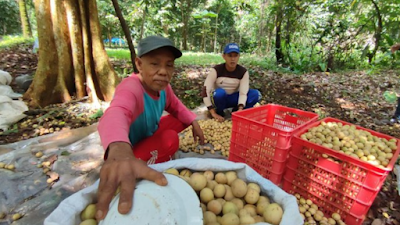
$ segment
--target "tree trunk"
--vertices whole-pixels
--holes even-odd
[[[93,80],[94,73],[92,56],[92,52],[91,39],[89,27],[89,19],[87,15],[87,11],[84,2],[78,0],[80,16],[82,25],[82,31],[84,59],[84,64],[86,79],[86,90],[88,94],[89,97],[95,105],[99,105],[99,99],[97,94],[95,90],[95,86]],[[111,37],[110,39],[110,44],[111,42]]]
[[[267,1],[265,0],[263,0],[261,4],[260,15],[260,24],[259,28],[258,45],[258,50],[261,54],[262,42],[263,33],[264,23],[264,13],[265,5]]]
[[[78,99],[83,98],[86,94],[85,81],[86,81],[85,77],[84,62],[83,46],[82,33],[82,24],[80,20],[79,5],[75,0],[65,0],[64,3],[66,8],[68,28],[69,28],[69,33],[71,42],[72,60],[74,71],[74,79],[76,91],[76,96]],[[78,22],[80,23],[74,23],[74,21]]]
[[[144,25],[146,20],[147,8],[147,4],[143,13],[141,27],[139,39],[140,41],[143,37],[144,31]]]
[[[369,64],[373,63],[372,62],[373,57],[374,58],[379,47],[383,25],[382,18],[379,7],[378,7],[377,3],[373,0],[371,0],[372,4],[373,4],[376,11],[377,16],[378,20],[378,26],[375,30],[375,46],[372,53],[370,54],[368,54]]]
[[[58,68],[58,76],[57,83],[54,89],[55,95],[60,97],[60,102],[67,102],[71,100],[71,94],[73,91],[73,78],[71,48],[70,44],[69,33],[65,9],[63,5],[63,0],[54,0],[50,2],[51,10],[51,14],[53,26],[53,32],[56,48],[57,53],[59,61]]]
[[[87,0],[89,12],[88,13],[90,24],[89,23],[90,32],[92,43],[92,52],[94,63],[96,75],[93,79],[96,86],[97,95],[103,100],[108,101],[112,100],[116,85],[119,83],[119,79],[116,74],[110,62],[107,54],[104,47],[101,36],[100,23],[98,18],[98,14],[96,0]]]
[[[24,37],[31,37],[32,35],[31,28],[28,16],[27,17],[26,0],[18,0],[19,6],[20,17],[21,21],[21,25]]]
[[[37,69],[32,84],[24,96],[31,107],[43,107],[50,104],[70,101],[73,96],[80,98],[88,92],[90,98],[97,103],[97,96],[106,101],[111,100],[118,80],[116,75],[110,63],[102,42],[96,4],[94,0],[83,1],[77,0],[34,0],[38,28],[39,48],[39,60]]]
[[[112,46],[112,37],[111,28],[108,28],[108,41],[109,39],[108,45],[111,49]]]
[[[187,40],[188,30],[188,24],[191,13],[191,0],[185,0],[184,3],[185,1],[187,5],[185,8],[183,4],[181,6],[181,13],[183,21],[182,33],[183,39],[183,50],[188,50]]]
[[[282,51],[281,40],[281,26],[283,18],[282,6],[280,4],[278,7],[276,21],[275,28],[276,26],[276,38],[275,49],[277,62],[278,64],[284,62],[284,56]]]
[[[112,0],[117,16],[118,17],[124,32],[129,48],[131,57],[131,61],[135,73],[138,73],[138,71],[136,67],[135,60],[136,56],[135,51],[130,33],[129,29],[121,12],[118,2],[118,0]],[[143,31],[143,26],[142,29]],[[144,17],[143,19],[145,19]]]
[[[285,40],[285,44],[284,42],[286,53],[285,51],[285,56],[290,60],[291,58],[290,51],[291,29],[291,21],[292,11],[288,10],[290,11],[286,13],[285,16],[287,20],[286,23],[286,29]]]
[[[217,41],[218,25],[218,20],[219,16],[218,16],[220,11],[222,7],[222,4],[221,4],[218,6],[217,13],[215,27],[214,43],[214,53],[217,53]]]

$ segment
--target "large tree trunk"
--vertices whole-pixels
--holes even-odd
[[[130,33],[129,29],[126,23],[119,6],[118,1],[119,0],[112,0],[117,16],[118,17],[120,22],[123,29],[123,31],[127,40],[130,52],[131,58],[131,62],[133,66],[134,72],[137,73],[138,71],[136,67],[135,60],[136,56],[135,51]],[[143,31],[143,26],[142,29]],[[143,19],[145,19],[144,17]]]
[[[74,97],[81,98],[88,92],[90,99],[95,102],[98,102],[97,98],[108,101],[111,100],[118,80],[116,75],[110,63],[102,42],[96,4],[95,0],[79,1],[81,0],[34,0],[38,27],[39,47],[39,58],[38,67],[32,84],[23,97],[28,100],[31,107],[43,107],[50,104],[70,101]]]
[[[78,99],[83,98],[86,94],[85,81],[86,83],[84,64],[84,57],[82,31],[82,24],[80,20],[80,16],[79,7],[78,3],[74,0],[67,0],[64,2],[66,9],[68,26],[70,34],[71,47],[72,55],[72,59],[74,71],[74,79],[76,91],[76,96]],[[77,21],[81,23],[73,23]]]
[[[31,28],[28,16],[27,17],[26,0],[18,0],[19,6],[20,17],[21,21],[21,25],[24,37],[31,37],[32,35]]]
[[[183,23],[182,31],[183,43],[183,50],[188,50],[187,39],[188,33],[188,29],[189,17],[190,19],[192,9],[191,8],[191,1],[193,0],[185,0],[184,3],[181,4],[181,11]],[[185,6],[183,5],[186,4]]]
[[[217,13],[215,26],[214,41],[214,53],[217,53],[217,41],[218,25],[218,20],[219,16],[218,16],[220,11],[222,7],[222,4],[221,4],[218,6]]]
[[[372,53],[368,54],[369,63],[371,64],[372,63],[372,59],[374,58],[379,47],[381,36],[383,25],[382,18],[379,7],[378,7],[377,3],[373,0],[371,0],[372,4],[373,4],[377,15],[378,21],[378,27],[376,27],[375,32],[375,36],[374,34],[375,40],[375,46]]]
[[[119,80],[110,62],[107,54],[104,47],[101,36],[100,23],[98,18],[98,14],[96,0],[87,0],[88,4],[89,25],[91,38],[92,42],[92,52],[95,72],[96,76],[93,77],[94,83],[98,85],[95,89],[99,97],[103,100],[107,101],[111,101],[114,95],[115,87],[119,82]]]

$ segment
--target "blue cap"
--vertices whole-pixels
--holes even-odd
[[[224,49],[224,52],[222,53],[227,54],[233,52],[240,53],[240,49],[238,45],[235,43],[230,43],[226,45]]]

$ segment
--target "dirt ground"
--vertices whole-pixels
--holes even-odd
[[[365,71],[350,72],[333,74],[323,73],[312,73],[300,75],[287,74],[264,70],[260,68],[250,66],[248,69],[250,73],[252,87],[260,90],[263,96],[262,104],[273,103],[318,113],[322,117],[333,117],[345,121],[395,137],[400,138],[400,124],[390,124],[389,121],[396,105],[385,101],[383,97],[383,92],[400,87],[399,73],[391,70],[372,75]],[[91,108],[84,98],[69,103],[52,105],[41,109],[30,109],[26,114],[28,116],[7,130],[0,133],[0,144],[6,144],[59,131],[65,129],[72,129],[87,126],[97,122],[101,114],[100,110]],[[385,224],[396,225],[400,224],[400,199],[394,177],[393,172],[390,172],[381,190],[372,205],[364,224]],[[188,106],[193,108],[201,102],[199,91],[209,69],[197,66],[186,66],[177,68],[177,74],[171,84],[179,98]],[[24,74],[34,74],[37,64],[37,56],[31,52],[31,46],[21,46],[0,51],[0,69],[8,71],[14,78]],[[125,70],[130,71],[131,65],[124,61],[112,61],[118,71]],[[11,86],[15,92],[23,93],[13,80]]]

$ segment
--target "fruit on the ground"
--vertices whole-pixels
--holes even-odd
[[[9,170],[14,170],[15,168],[16,167],[12,164],[8,164],[10,165],[6,165],[5,168]]]
[[[304,220],[305,224],[310,225],[336,225],[334,224],[343,225],[347,225],[341,220],[341,216],[337,213],[333,213],[330,218],[325,217],[324,213],[319,209],[318,205],[313,202],[309,199],[305,199],[300,196],[301,195],[297,193],[295,195],[297,199],[299,207],[299,210]]]
[[[22,219],[22,215],[19,213],[14,214],[12,216],[12,220],[15,221],[20,219],[21,217]]]
[[[209,119],[205,120],[199,120],[198,122],[203,131],[207,144],[203,146],[199,146],[194,140],[191,126],[187,128],[180,134],[179,141],[179,148],[184,152],[188,152],[190,151],[205,154],[208,150],[212,155],[219,151],[223,156],[228,157],[229,155],[229,151],[231,135],[232,121],[219,122],[214,119]]]

